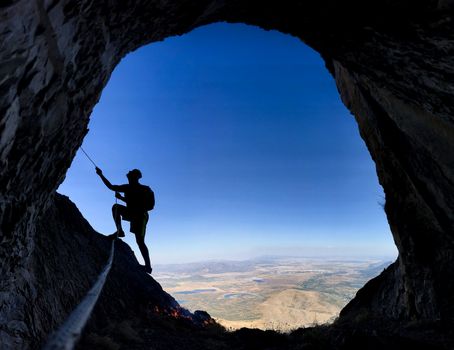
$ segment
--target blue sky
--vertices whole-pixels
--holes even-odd
[[[139,168],[143,174],[142,182],[152,187],[156,195],[156,208],[151,212],[146,239],[154,264],[212,259],[245,259],[265,254],[367,256],[396,256],[396,249],[382,208],[383,192],[378,182],[374,166],[353,117],[341,102],[333,80],[319,55],[296,38],[276,32],[238,24],[215,24],[196,29],[189,34],[149,45],[130,54],[118,65],[93,112],[83,146],[113,184],[127,183],[125,175],[130,169]],[[95,174],[93,166],[79,151],[59,191],[69,196],[97,231],[108,235],[115,231],[110,208],[116,199]],[[126,241],[138,252],[132,233],[127,233]]]

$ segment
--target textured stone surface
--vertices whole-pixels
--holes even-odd
[[[57,194],[51,200],[49,207],[38,222],[34,250],[31,255],[28,276],[29,299],[20,320],[13,325],[20,328],[20,333],[14,334],[24,340],[20,347],[40,348],[40,344],[46,340],[49,330],[55,330],[86,294],[107,262],[110,251],[111,241],[106,237],[95,232],[82,216],[73,203],[63,196]],[[120,240],[116,244],[112,268],[90,322],[99,327],[107,322],[113,322],[129,318],[143,310],[152,310],[159,309],[160,313],[183,312],[189,317],[192,316],[184,310],[180,310],[178,303],[171,296],[164,292],[159,284],[141,269],[130,247]],[[14,338],[2,337],[2,348],[14,348]]]
[[[39,237],[38,225],[86,133],[89,115],[116,64],[127,53],[145,44],[187,32],[200,25],[218,21],[243,22],[296,35],[320,52],[335,79],[343,101],[355,116],[361,133],[376,164],[378,177],[386,193],[385,209],[399,253],[398,261],[370,288],[364,290],[343,312],[342,318],[354,318],[359,309],[366,309],[378,316],[412,320],[452,320],[454,313],[453,239],[454,193],[453,63],[454,41],[451,0],[417,1],[402,0],[386,1],[328,0],[321,2],[286,0],[272,2],[229,0],[145,0],[125,1],[115,0],[99,2],[87,0],[9,0],[0,2],[0,338],[20,347],[22,339],[27,339],[60,321],[60,312],[40,319],[41,310],[33,307],[45,277],[37,273]]]

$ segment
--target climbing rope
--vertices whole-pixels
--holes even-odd
[[[54,332],[42,350],[72,350],[80,337],[84,328],[99,297],[111,268],[113,262],[115,246],[115,239],[113,239],[111,246],[110,255],[106,265],[98,277],[95,283],[82,300],[56,332]],[[81,149],[86,156],[95,167],[97,166],[84,149],[81,146]]]
[[[80,336],[99,297],[107,277],[112,265],[114,255],[115,239],[112,242],[110,254],[108,261],[106,265],[100,274],[96,282],[88,292],[84,298],[68,317],[64,323],[60,327],[51,337],[42,350],[72,350]]]
[[[80,148],[85,155],[92,164],[96,167],[98,166],[95,164],[95,163],[83,148],[82,145]]]

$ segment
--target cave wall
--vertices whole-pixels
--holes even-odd
[[[110,1],[97,2],[86,0],[5,0],[0,5],[0,302],[0,339],[4,336],[20,339],[23,334],[31,333],[31,325],[27,322],[40,280],[34,272],[37,224],[48,207],[54,191],[63,180],[66,172],[87,131],[89,116],[114,68],[123,56],[141,46],[174,35],[184,34],[201,25],[220,21],[241,22],[278,30],[298,37],[319,52],[336,81],[342,100],[355,116],[361,134],[376,164],[378,177],[386,195],[385,211],[400,255],[394,267],[378,284],[362,293],[343,311],[342,318],[353,317],[360,306],[379,316],[403,319],[452,319],[454,312],[453,239],[454,179],[453,76],[454,30],[451,16],[452,1],[385,1],[327,0],[322,2],[292,1],[261,2],[257,1],[160,0]]]

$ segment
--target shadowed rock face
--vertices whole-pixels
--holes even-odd
[[[36,325],[43,311],[32,307],[37,299],[42,277],[35,272],[41,250],[37,249],[40,235],[39,224],[87,131],[88,118],[115,66],[124,55],[140,46],[172,36],[186,33],[198,26],[218,21],[242,22],[280,31],[299,37],[321,54],[335,79],[342,99],[355,116],[361,133],[376,164],[378,177],[386,195],[385,209],[399,253],[399,259],[378,278],[370,282],[342,312],[341,320],[354,320],[365,311],[377,317],[410,320],[452,320],[454,313],[453,239],[454,225],[454,93],[453,80],[454,24],[450,14],[452,1],[413,1],[401,0],[387,1],[327,0],[323,2],[286,0],[271,2],[228,0],[177,0],[157,1],[148,0],[99,2],[84,0],[7,0],[0,4],[0,304],[0,339],[8,339],[9,344],[32,338],[37,331],[46,333],[50,325],[61,321],[62,314],[49,315],[52,320]]]
[[[107,262],[112,240],[97,233],[82,216],[73,203],[65,196],[56,194],[51,198],[49,207],[37,224],[37,234],[35,238],[35,247],[31,257],[31,266],[30,275],[33,280],[34,294],[33,305],[27,305],[27,310],[34,310],[27,316],[26,326],[33,325],[32,334],[23,333],[24,346],[36,348],[47,339],[47,330],[57,329],[61,323],[86,294]],[[193,316],[185,310],[181,310],[174,298],[167,294],[156,281],[143,271],[129,246],[118,239],[115,244],[114,263],[99,300],[93,312],[88,331],[92,328],[96,329],[134,316],[139,317],[141,312],[168,314],[175,312],[183,313],[188,317]],[[12,345],[5,342],[6,348]]]

